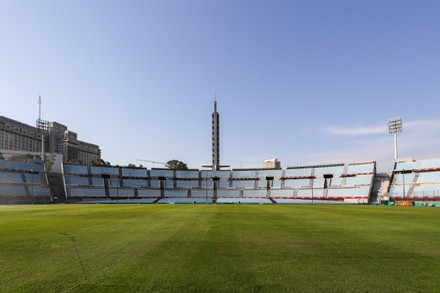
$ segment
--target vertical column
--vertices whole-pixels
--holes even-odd
[[[216,171],[220,170],[220,144],[219,139],[220,141],[219,134],[219,114],[217,111],[217,102],[215,99],[214,104],[214,111],[212,114],[212,170]]]

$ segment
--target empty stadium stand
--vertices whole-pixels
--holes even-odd
[[[421,203],[428,204],[433,202],[438,203],[440,202],[440,159],[414,160],[410,159],[402,162],[396,162],[394,168],[391,179],[391,183],[389,189],[389,197],[395,201],[410,201],[416,203]]]
[[[156,168],[149,170],[144,168],[87,166],[64,163],[62,167],[62,185],[64,189],[66,202],[132,203],[247,203],[260,204],[309,203],[368,203],[371,193],[376,172],[376,162],[364,162],[351,164],[335,164],[289,167],[285,169],[237,169],[217,171],[205,170],[175,170]],[[5,160],[0,169],[0,181],[2,196],[29,198],[31,192],[29,188],[33,186],[34,197],[49,196],[48,185],[42,164],[27,165],[20,162],[15,164]],[[397,197],[403,180],[420,183],[412,188],[408,188],[406,192],[415,196],[440,193],[440,163],[439,170],[420,176],[399,173],[400,169],[396,168],[394,189]],[[422,184],[431,186],[422,189]],[[36,172],[31,174],[29,170]]]
[[[53,201],[53,199],[50,193],[46,174],[44,170],[44,165],[40,162],[24,162],[8,160],[0,160],[0,204],[40,203],[49,203]]]
[[[159,203],[253,203],[257,204],[278,203],[317,202],[321,201],[335,203],[367,203],[372,185],[375,172],[375,162],[353,164],[341,164],[310,166],[292,167],[285,170],[279,169],[234,169],[229,171],[191,170],[184,171],[155,168],[150,170],[137,168],[133,169],[122,167],[84,167],[64,165],[67,198],[72,201],[80,201],[130,202],[146,199],[150,202]]]

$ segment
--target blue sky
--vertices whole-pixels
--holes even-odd
[[[101,145],[103,159],[115,164],[139,163],[136,158],[155,161],[182,160],[192,168],[211,163],[211,114],[216,94],[221,118],[221,163],[236,167],[261,167],[264,159],[279,158],[283,167],[301,165],[377,160],[379,170],[391,170],[393,158],[393,138],[387,131],[387,120],[402,116],[404,129],[399,138],[399,156],[420,159],[440,157],[440,0],[408,1],[403,0],[357,1],[322,0],[286,1],[209,1],[166,1],[20,1],[0,0],[0,114],[33,125],[38,115],[38,95],[43,97],[43,119],[64,123],[83,140]],[[159,165],[143,164],[153,168]]]

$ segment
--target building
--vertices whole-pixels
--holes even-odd
[[[280,169],[281,167],[281,163],[278,159],[274,158],[275,159],[265,160],[263,167],[263,168],[272,169]]]
[[[88,164],[94,161],[98,161],[101,157],[101,151],[97,145],[81,141],[77,139],[77,133],[68,130],[66,126],[56,122],[49,122],[48,131],[48,141],[49,139],[48,148],[49,152],[58,153],[63,154],[64,158],[64,162],[77,162],[85,164]]]
[[[0,115],[0,150],[8,151],[33,152],[41,152],[42,148],[42,140],[44,140],[44,148],[46,152],[62,154],[64,162],[88,164],[101,159],[101,151],[98,145],[93,144],[81,141],[77,139],[77,133],[68,130],[67,126],[61,124],[56,122],[49,122],[44,137],[40,129]]]
[[[37,128],[2,116],[0,116],[0,149],[17,151],[40,152],[41,150],[41,144],[42,138],[40,133]]]

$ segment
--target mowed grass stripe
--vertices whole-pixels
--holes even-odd
[[[270,292],[293,291],[338,292],[342,291],[363,292],[434,292],[440,290],[440,283],[437,277],[440,267],[440,210],[435,208],[409,207],[294,205],[65,205],[35,206],[0,206],[0,292],[61,292],[107,292],[111,291],[126,292],[160,291],[165,292]]]

